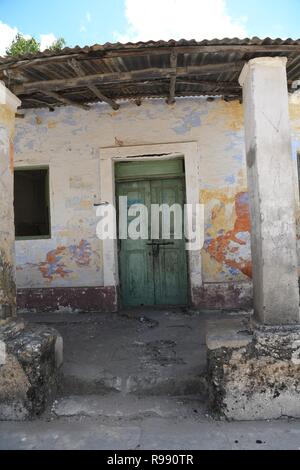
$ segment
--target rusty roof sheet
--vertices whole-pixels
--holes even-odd
[[[153,41],[123,44],[119,43],[68,48],[55,52],[49,50],[24,56],[0,58],[0,78],[22,101],[22,108],[49,107],[72,103],[79,106],[85,106],[88,102],[105,101],[115,107],[117,100],[132,99],[140,103],[141,99],[152,97],[171,97],[171,83],[175,84],[173,94],[177,96],[223,95],[229,99],[240,99],[241,89],[238,83],[238,78],[244,64],[252,58],[266,56],[284,56],[288,58],[287,70],[289,86],[300,77],[300,40],[260,38],[230,39],[226,38],[221,40],[216,39],[199,41],[192,40],[168,41]]]

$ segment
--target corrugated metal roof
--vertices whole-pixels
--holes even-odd
[[[149,97],[170,97],[171,90],[170,83],[176,79],[175,96],[223,95],[229,98],[240,98],[241,92],[238,82],[238,78],[244,64],[252,58],[266,56],[284,56],[288,57],[287,72],[289,85],[300,77],[300,40],[260,38],[230,39],[208,40],[153,41],[123,44],[119,43],[68,48],[55,52],[49,50],[24,56],[0,58],[0,77],[12,91],[16,93],[22,101],[22,108],[29,108],[47,106],[52,107],[63,104],[73,103],[79,105],[100,100],[99,96],[115,107],[115,100],[128,99],[141,99]]]

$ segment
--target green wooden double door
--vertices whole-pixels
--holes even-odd
[[[119,260],[121,293],[123,306],[187,305],[187,267],[184,232],[182,227],[182,239],[174,239],[175,220],[174,216],[170,216],[170,239],[166,239],[162,229],[165,219],[160,215],[159,226],[155,239],[151,238],[153,224],[157,224],[158,218],[151,218],[151,204],[166,204],[170,207],[174,204],[179,204],[183,209],[184,199],[184,178],[170,178],[153,180],[120,182],[117,186],[117,196],[127,196],[128,208],[136,204],[142,204],[148,208],[148,239],[131,239],[119,240]],[[128,226],[135,217],[128,217]],[[184,222],[184,216],[182,210],[182,225]],[[169,225],[165,230],[169,231]]]

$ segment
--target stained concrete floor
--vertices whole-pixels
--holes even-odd
[[[148,310],[123,311],[118,314],[75,314],[23,315],[24,320],[51,324],[62,334],[64,341],[64,380],[57,400],[40,418],[30,422],[0,422],[0,449],[180,449],[184,450],[203,449],[300,449],[300,421],[288,420],[269,422],[231,423],[213,420],[206,408],[205,353],[205,323],[207,319],[225,318],[223,312],[204,312],[200,314],[174,309],[156,311]]]
[[[40,318],[54,325],[62,335],[64,340],[64,378],[63,389],[64,393],[72,393],[103,394],[111,392],[162,395],[167,394],[180,395],[205,392],[204,379],[206,362],[205,339],[205,320],[198,315],[174,309],[165,311],[141,310],[124,311],[117,314],[71,315],[57,315]],[[31,316],[34,321],[38,320]]]

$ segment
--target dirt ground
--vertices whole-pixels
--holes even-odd
[[[207,409],[205,327],[206,319],[224,318],[224,312],[211,312],[193,313],[182,309],[156,310],[146,309],[126,311],[115,314],[81,314],[23,315],[24,320],[48,324],[56,328],[63,336],[64,344],[63,378],[59,395],[56,400],[42,416],[30,422],[0,422],[0,449],[106,449],[110,450],[155,449],[180,449],[184,450],[203,449],[300,449],[300,420],[287,420],[268,422],[250,422],[230,423],[213,419]]]

